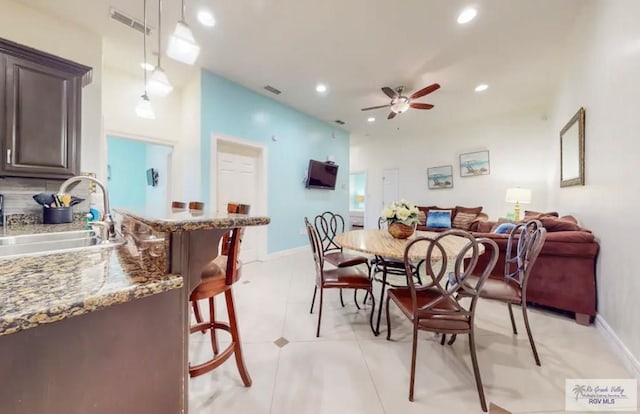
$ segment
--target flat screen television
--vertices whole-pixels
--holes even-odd
[[[337,178],[338,166],[332,163],[313,160],[310,159],[306,184],[306,188],[335,190],[336,178]]]

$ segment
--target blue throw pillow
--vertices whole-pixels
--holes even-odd
[[[517,225],[513,223],[503,223],[499,225],[498,225],[494,231],[493,232],[493,233],[500,234],[505,234],[510,233],[513,228]]]
[[[451,228],[451,210],[429,210],[427,216],[426,226],[433,228]]]

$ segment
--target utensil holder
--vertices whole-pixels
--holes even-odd
[[[52,224],[71,223],[73,220],[71,207],[53,207],[49,208],[43,208],[43,224]]]

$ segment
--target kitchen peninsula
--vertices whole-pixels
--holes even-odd
[[[268,225],[270,218],[233,214],[217,216],[193,215],[185,211],[165,219],[125,212],[118,212],[117,223],[124,243],[45,252],[20,256],[0,257],[0,403],[0,411],[14,414],[65,413],[186,413],[188,409],[188,361],[189,293],[199,281],[201,268],[216,256],[218,243],[224,233],[231,228]],[[16,226],[3,229],[2,237],[7,238],[17,234],[58,231],[44,225]]]

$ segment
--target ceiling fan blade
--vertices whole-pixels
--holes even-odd
[[[399,97],[399,94],[394,90],[389,87],[383,87],[382,90],[389,98],[393,99]]]
[[[363,108],[360,110],[365,111],[370,110],[383,108],[392,106],[390,105],[392,104],[389,104],[385,105],[375,106],[371,107]]]
[[[387,119],[392,119],[398,114],[395,112],[391,111],[388,116]]]
[[[410,106],[411,108],[420,109],[426,110],[431,109],[435,106],[434,105],[425,103],[410,103]]]
[[[413,93],[410,97],[410,99],[414,99],[419,98],[435,91],[440,88],[440,84],[434,83],[420,90]]]

